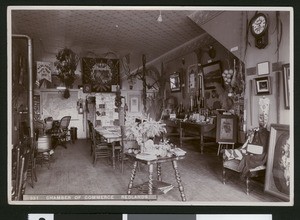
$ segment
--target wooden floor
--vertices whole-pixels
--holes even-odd
[[[114,171],[110,162],[106,160],[100,161],[94,166],[92,164],[92,158],[90,154],[90,140],[76,140],[75,144],[67,143],[68,149],[59,146],[55,149],[50,167],[37,165],[37,176],[38,180],[32,189],[28,183],[25,194],[122,194],[126,194],[132,167],[131,161],[126,162],[124,173],[122,174],[118,165]],[[263,192],[263,184],[255,182],[251,184],[251,190],[250,195],[246,195],[245,190],[245,184],[236,173],[228,173],[228,180],[225,186],[222,183],[222,157],[216,155],[217,147],[211,146],[204,149],[204,154],[201,154],[196,142],[187,142],[184,148],[187,152],[186,158],[178,162],[179,170],[185,190],[187,201],[212,204],[211,203],[225,204],[228,202],[234,202],[242,205],[246,203],[263,205],[267,202],[282,202],[276,198]],[[175,186],[177,185],[174,175],[174,171],[171,164],[164,164],[162,168],[162,175],[163,181],[171,183]],[[174,188],[166,194],[158,195],[158,201],[182,201],[178,189]],[[147,180],[147,167],[141,166],[140,171],[136,174],[135,184],[141,184]]]

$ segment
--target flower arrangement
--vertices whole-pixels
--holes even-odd
[[[126,135],[129,139],[133,139],[137,141],[140,146],[144,146],[145,142],[150,138],[154,138],[155,136],[159,136],[164,133],[166,133],[165,123],[164,125],[161,121],[156,121],[152,119],[148,116],[147,118],[143,118],[138,120],[127,122],[126,129]]]
[[[70,87],[74,82],[76,77],[75,73],[79,59],[79,58],[71,49],[65,48],[61,50],[60,50],[56,56],[57,61],[54,63],[56,68],[58,72],[58,77],[60,78],[61,82],[65,84],[66,87]]]

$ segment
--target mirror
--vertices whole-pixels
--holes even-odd
[[[170,86],[171,92],[178,92],[182,89],[181,88],[180,73],[178,72],[174,72],[174,73],[170,75]]]

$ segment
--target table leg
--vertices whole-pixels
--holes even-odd
[[[115,169],[115,143],[113,140],[112,145],[112,159],[113,169]]]
[[[177,162],[178,161],[174,160],[172,162],[174,170],[175,170],[175,174],[178,185],[178,186],[182,200],[182,201],[186,201],[186,197],[184,192],[184,188],[182,184],[180,174],[178,170],[178,167]]]
[[[162,181],[161,174],[161,164],[159,163],[157,163],[157,179],[158,181]]]
[[[135,178],[137,165],[138,163],[136,160],[133,165],[133,169],[131,175],[130,181],[128,185],[128,189],[127,194],[131,194],[131,190],[133,185],[133,182]]]
[[[183,137],[183,130],[184,129],[180,128],[180,147],[182,147],[182,145],[183,139],[182,141]]]
[[[148,190],[148,194],[151,195],[153,194],[153,164],[151,164],[153,163],[149,164],[149,175]]]
[[[204,138],[202,134],[200,134],[200,144],[201,150],[201,154],[203,154],[204,146]]]

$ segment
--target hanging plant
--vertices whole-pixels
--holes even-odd
[[[56,68],[58,72],[58,76],[60,79],[62,83],[64,83],[67,88],[71,86],[74,82],[76,78],[75,72],[76,70],[79,59],[79,58],[71,49],[65,48],[61,50],[60,50],[58,54],[56,56],[57,61],[54,63]]]

